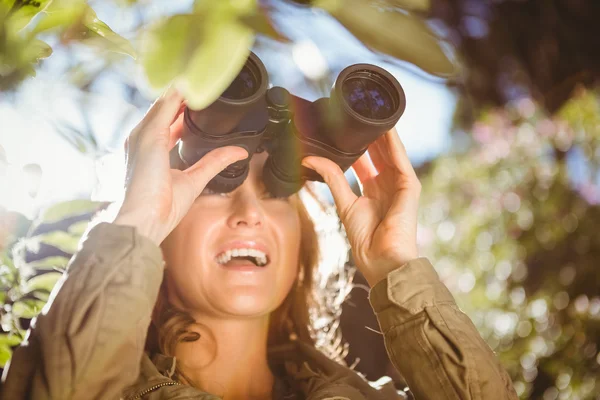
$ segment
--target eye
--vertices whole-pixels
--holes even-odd
[[[265,200],[273,200],[284,201],[288,201],[289,197],[277,197],[270,193],[269,191],[265,190],[262,194],[262,198]]]

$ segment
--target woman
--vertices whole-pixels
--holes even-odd
[[[308,309],[312,269],[316,262],[314,229],[297,195],[282,200],[268,196],[259,177],[266,156],[259,154],[252,157],[248,179],[232,193],[221,195],[205,190],[205,184],[228,165],[247,156],[245,150],[233,146],[214,150],[186,171],[170,170],[168,152],[179,138],[183,98],[174,90],[167,91],[152,107],[127,140],[127,177],[125,198],[114,222],[97,224],[87,236],[42,313],[33,322],[25,342],[15,352],[4,381],[2,399],[218,399],[400,399],[390,388],[375,389],[356,374],[316,350],[308,332]],[[340,217],[346,229],[356,264],[371,286],[370,300],[378,318],[390,357],[418,399],[517,399],[509,378],[468,318],[461,312],[427,260],[418,257],[416,241],[417,213],[420,185],[397,134],[390,131],[368,148],[372,161],[362,156],[353,167],[364,188],[364,197],[354,195],[338,166],[324,158],[306,157],[302,164],[320,173],[331,190]]]

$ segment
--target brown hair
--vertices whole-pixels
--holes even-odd
[[[319,263],[319,244],[313,221],[298,194],[294,194],[290,199],[299,214],[301,230],[300,255],[298,275],[290,291],[280,306],[271,314],[268,337],[268,346],[286,343],[292,337],[311,345],[315,345],[311,332],[311,315],[310,310],[316,305],[313,291],[314,275]],[[188,329],[197,322],[185,311],[177,308],[168,302],[166,283],[164,279],[154,308],[146,342],[146,349],[152,353],[157,352],[173,357],[178,342],[193,341],[200,339],[199,334]]]

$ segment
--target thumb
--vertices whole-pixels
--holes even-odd
[[[218,148],[212,150],[206,154],[196,163],[184,171],[192,180],[194,191],[194,198],[200,195],[210,180],[214,178],[218,174],[231,164],[244,159],[248,157],[248,153],[244,148],[237,146],[227,146]]]

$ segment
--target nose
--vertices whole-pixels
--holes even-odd
[[[235,201],[232,202],[232,210],[227,224],[233,229],[243,227],[243,226],[252,228],[261,227],[264,225],[264,212],[258,199],[250,193],[244,192],[236,194]]]

